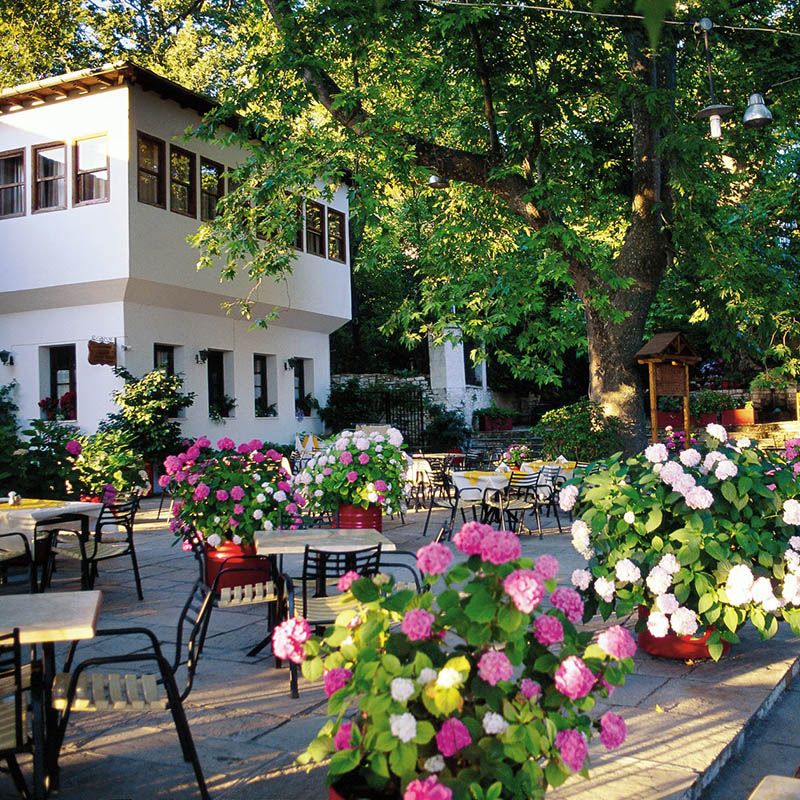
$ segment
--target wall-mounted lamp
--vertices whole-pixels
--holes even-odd
[[[4,350],[0,350],[0,362],[5,366],[14,366],[14,359],[12,354],[8,350],[2,349]]]
[[[195,360],[197,364],[204,364],[207,362],[209,350],[205,349],[201,349],[195,356]]]

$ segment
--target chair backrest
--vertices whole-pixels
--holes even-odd
[[[99,531],[106,526],[119,526],[131,530],[134,522],[135,515],[139,505],[139,493],[135,491],[124,493],[118,493],[113,499],[103,503],[95,529]]]
[[[9,720],[0,715],[0,756],[4,752],[16,752],[26,748],[27,742],[26,726],[24,724],[24,716],[26,705],[23,698],[21,650],[19,639],[19,629],[15,628],[11,633],[0,635],[0,704],[7,707],[13,704],[13,718]]]
[[[186,698],[191,690],[198,663],[205,640],[213,604],[213,591],[201,580],[197,580],[194,584],[187,600],[179,616],[176,634],[176,649],[172,667],[173,673],[177,672],[182,662],[184,636],[186,636],[187,658],[186,662],[187,672],[187,678],[185,687],[181,695],[182,700]]]
[[[546,485],[553,486],[561,474],[561,468],[557,465],[545,465],[540,472],[540,485]]]
[[[382,546],[379,544],[374,547],[348,552],[337,552],[315,549],[307,545],[304,552],[302,581],[303,599],[305,604],[310,593],[325,593],[325,586],[329,580],[337,579],[349,571],[354,571],[363,576],[375,575],[379,572]]]
[[[534,487],[540,484],[542,469],[534,472],[529,472],[513,470],[510,472],[509,487],[510,490],[520,490]]]

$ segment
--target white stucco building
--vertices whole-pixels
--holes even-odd
[[[209,100],[148,71],[125,63],[93,71],[87,70],[4,90],[0,95],[0,347],[0,384],[16,378],[21,418],[41,417],[40,399],[75,397],[62,402],[81,429],[91,432],[114,406],[110,394],[120,383],[109,366],[89,364],[89,341],[115,342],[117,363],[139,376],[158,366],[184,375],[186,389],[197,395],[182,424],[185,434],[291,442],[298,430],[317,431],[321,425],[315,416],[295,416],[307,393],[324,402],[329,390],[329,334],[351,318],[347,191],[341,187],[330,201],[306,201],[293,274],[286,280],[264,282],[257,294],[256,316],[278,308],[278,318],[265,330],[252,330],[250,323],[221,309],[222,303],[247,294],[245,278],[221,284],[217,270],[195,270],[198,253],[185,241],[214,211],[217,199],[228,189],[224,171],[244,158],[243,152],[184,136],[212,106]],[[225,410],[225,395],[237,401],[224,424],[213,423],[209,409]]]

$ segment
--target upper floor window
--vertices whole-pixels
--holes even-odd
[[[175,346],[160,344],[156,343],[154,346],[154,369],[162,371],[171,376],[175,374]]]
[[[33,162],[34,166],[33,183],[33,211],[57,210],[66,208],[66,145],[62,143],[35,146],[33,150]]]
[[[298,251],[303,251],[304,247],[304,216],[302,203],[298,203],[295,210],[296,216],[296,229],[294,246]]]
[[[327,213],[328,241],[328,258],[335,261],[346,262],[345,226],[345,215],[341,212],[328,208]]]
[[[200,183],[201,195],[200,214],[202,220],[213,220],[217,215],[217,203],[224,194],[224,181],[223,177],[224,167],[216,162],[200,158]]]
[[[172,211],[192,217],[196,217],[196,192],[195,155],[191,153],[173,145],[170,149],[170,207]]]
[[[307,252],[320,256],[325,257],[326,253],[325,240],[325,209],[322,205],[309,201],[306,204],[306,242]]]
[[[109,162],[107,152],[107,136],[97,136],[76,141],[74,147],[74,171],[75,179],[73,205],[97,202],[103,202],[109,200]]]
[[[138,158],[137,171],[138,198],[139,202],[165,208],[165,143],[161,140],[139,132],[137,143]]]
[[[24,215],[25,211],[25,162],[23,149],[0,154],[0,218],[12,217]]]

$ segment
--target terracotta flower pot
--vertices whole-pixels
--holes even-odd
[[[753,407],[748,408],[728,409],[722,411],[722,423],[724,426],[739,425],[753,425],[755,417]]]
[[[382,533],[382,507],[378,505],[371,505],[366,509],[360,506],[348,505],[339,505],[338,514],[338,527],[344,529],[359,529],[372,528]]]
[[[212,586],[217,575],[224,565],[230,567],[237,566],[247,566],[247,560],[240,557],[256,554],[256,544],[236,544],[231,541],[224,541],[219,547],[215,548],[205,545],[205,580],[207,586]],[[223,576],[216,588],[220,589],[240,585],[244,585],[270,581],[271,577],[268,564],[260,562],[249,569]]]
[[[662,638],[654,637],[646,627],[638,635],[638,645],[642,650],[650,655],[677,660],[698,660],[711,658],[708,648],[708,640],[714,632],[714,628],[710,626],[702,636],[688,636],[678,635],[671,632]],[[639,620],[646,620],[649,616],[649,609],[640,606],[638,610]],[[730,649],[730,643],[723,640],[723,655],[727,654]]]

